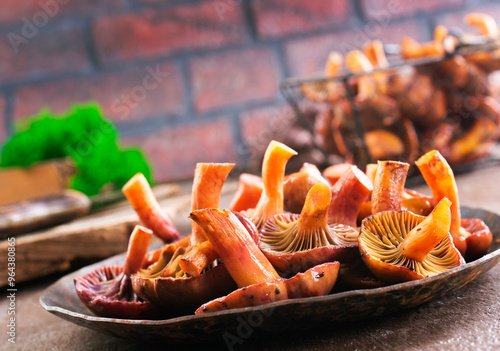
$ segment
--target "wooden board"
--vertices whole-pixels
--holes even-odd
[[[69,177],[73,175],[75,168],[73,162],[69,159],[60,159],[58,160],[48,161],[39,163],[27,168],[15,167],[7,168],[0,170],[0,205],[11,204],[19,201],[33,199],[45,196],[56,194],[67,188]]]
[[[95,212],[69,223],[46,230],[16,237],[15,242],[15,278],[17,283],[45,276],[52,273],[68,270],[74,260],[97,260],[126,251],[128,243],[128,238],[134,227],[139,221],[137,216],[126,200],[106,208]],[[178,216],[179,212],[189,208],[190,200],[190,195],[183,194],[178,184],[162,185],[154,190],[161,206],[171,218]],[[7,275],[8,277],[7,262],[9,244],[7,240],[2,240],[0,244],[0,287],[7,285]]]

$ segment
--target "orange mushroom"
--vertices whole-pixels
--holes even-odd
[[[259,230],[266,220],[276,214],[282,213],[284,209],[284,202],[283,183],[286,164],[289,158],[297,154],[294,150],[283,144],[274,140],[271,141],[266,150],[262,167],[262,178],[264,185],[264,189],[257,205],[255,208],[244,211],[244,215],[250,218]]]
[[[158,309],[149,301],[141,299],[132,289],[131,280],[131,275],[140,269],[152,235],[152,231],[140,226],[136,226],[130,237],[125,262],[123,266],[109,266],[101,267],[83,276],[75,278],[75,287],[78,295],[88,308],[98,316],[117,318],[134,319],[148,319],[158,317]]]
[[[399,283],[411,280],[416,280],[435,275],[465,263],[464,259],[454,245],[451,236],[448,231],[451,221],[450,209],[451,203],[448,199],[444,198],[435,208],[429,216],[425,217],[419,216],[409,211],[384,211],[367,218],[362,222],[361,233],[358,239],[361,256],[367,266],[377,278],[389,284]]]
[[[307,195],[309,191],[314,185],[319,183],[328,185],[328,181],[322,176],[320,171],[314,164],[305,163],[299,171],[300,172],[293,173],[285,177],[283,185],[284,197],[284,210],[294,213],[300,213],[303,207]]]
[[[169,217],[162,211],[146,179],[142,173],[139,173],[135,175],[123,186],[122,191],[129,201],[139,217],[142,223],[166,243],[172,242],[181,238],[180,234]]]
[[[254,306],[291,298],[318,296],[328,294],[335,283],[340,265],[338,262],[332,262],[314,267],[304,273],[300,273],[289,279],[282,279],[254,242],[246,230],[232,213],[227,210],[205,209],[192,212],[190,216],[194,221],[204,229],[205,233],[218,252],[227,267],[229,272],[240,288],[226,296],[211,301],[201,306],[195,313],[199,314],[235,308]]]
[[[417,160],[416,164],[432,191],[434,204],[436,204],[444,198],[448,198],[451,202],[451,218],[450,231],[454,244],[465,257],[477,257],[485,254],[487,249],[491,243],[490,235],[484,235],[482,230],[469,232],[462,224],[458,191],[453,171],[444,157],[436,149],[425,154]],[[475,228],[475,226],[469,227],[469,222],[464,222],[467,228]]]
[[[358,232],[355,228],[340,224],[328,224],[328,212],[332,195],[329,186],[319,183],[312,187],[308,193],[304,206],[300,215],[288,213],[279,214],[270,218],[261,229],[259,245],[266,257],[281,274],[288,275],[304,271],[316,265],[331,261],[348,262],[358,257],[357,240]]]

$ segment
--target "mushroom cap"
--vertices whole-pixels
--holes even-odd
[[[466,242],[466,256],[467,260],[473,260],[478,258],[484,255],[487,251],[491,244],[493,240],[493,236],[491,231],[489,227],[480,219],[476,218],[477,219],[461,219],[461,227],[471,234],[467,236],[465,240]]]
[[[286,176],[283,183],[284,199],[284,210],[293,213],[300,213],[302,209],[309,191],[315,184],[322,183],[326,185],[329,185],[328,181],[322,177],[320,172],[318,169],[316,174],[311,172],[301,170],[301,171]]]
[[[120,266],[105,266],[97,269],[83,276],[75,278],[75,288],[79,297],[92,312],[99,316],[105,317],[131,319],[149,319],[157,317],[158,313],[157,309],[151,302],[142,300],[133,291],[129,276],[123,274],[123,268]]]
[[[378,279],[390,284],[420,279],[438,274],[465,263],[463,258],[453,244],[452,236],[448,234],[440,243],[436,245],[422,262],[405,257],[399,249],[401,243],[410,231],[425,219],[425,217],[416,215],[409,211],[385,211],[369,217],[362,221],[361,233],[358,239],[361,256],[366,265]]]
[[[314,267],[303,273],[299,273],[289,279],[278,279],[267,282],[260,283],[237,289],[226,296],[221,297],[211,301],[201,306],[195,313],[199,314],[236,308],[240,308],[261,305],[282,300],[318,296],[326,295],[331,291],[337,279],[339,269],[340,265],[339,262],[329,262]]]
[[[142,273],[136,274],[131,277],[133,289],[138,296],[164,308],[174,314],[187,312],[191,313],[202,304],[217,297],[225,295],[238,288],[222,263],[202,273],[199,277],[184,276],[179,278],[167,277],[162,277],[152,278]]]
[[[343,262],[349,262],[360,256],[359,255],[357,244],[358,231],[354,228],[340,224],[329,225],[325,228],[303,233],[297,233],[297,225],[300,215],[283,213],[272,217],[266,222],[261,230],[259,245],[264,254],[267,258],[277,270],[286,275],[294,274],[298,272],[302,272],[321,263],[336,261]]]
[[[360,289],[369,289],[382,287],[388,285],[376,278],[371,271],[367,268],[362,259],[359,257],[351,262],[341,264],[338,279],[335,288],[336,291],[340,291]]]

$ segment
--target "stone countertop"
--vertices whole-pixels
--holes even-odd
[[[235,350],[388,350],[392,349],[419,350],[500,350],[500,267],[499,265],[466,286],[450,294],[418,307],[395,314],[373,319],[339,325],[326,325],[322,328],[292,335],[286,333],[267,337],[249,334],[242,343],[233,345]],[[222,337],[211,344],[206,343],[192,347],[161,344],[146,344],[137,341],[125,340],[102,334],[67,322],[45,311],[37,301],[45,289],[62,275],[54,275],[40,280],[17,285],[16,316],[17,325],[15,345],[7,342],[7,313],[8,305],[7,292],[3,288],[0,301],[0,350],[134,350],[144,348],[152,350],[159,349],[177,350],[196,349],[229,349]],[[500,166],[495,166],[456,176],[462,205],[481,208],[500,214]],[[425,186],[418,186],[413,189],[429,193]]]

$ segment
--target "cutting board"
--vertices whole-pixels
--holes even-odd
[[[97,211],[92,212],[86,216],[66,224],[60,225],[49,229],[15,237],[15,283],[19,283],[48,275],[54,273],[68,270],[75,261],[95,261],[126,251],[129,237],[135,225],[140,222],[130,204],[126,201],[121,202]],[[179,212],[189,210],[190,200],[190,194],[182,194],[181,186],[174,184],[166,184],[153,189],[160,205],[171,218],[178,217]],[[7,262],[9,243],[6,239],[0,242],[0,287],[6,286],[8,275]]]

